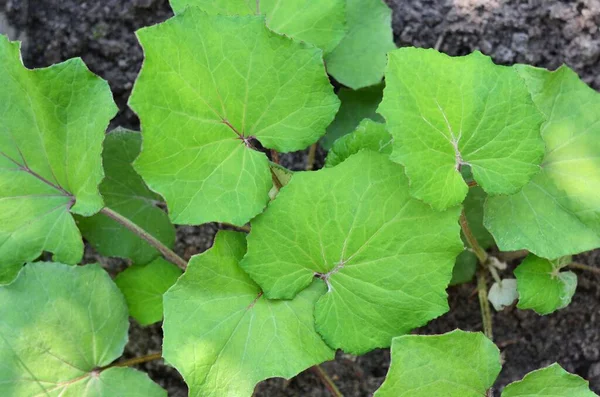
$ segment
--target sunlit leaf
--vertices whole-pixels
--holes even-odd
[[[502,397],[582,397],[597,397],[597,394],[590,391],[588,382],[576,375],[571,374],[566,371],[556,363],[548,367],[531,372],[525,376],[522,380],[509,384],[502,393]]]

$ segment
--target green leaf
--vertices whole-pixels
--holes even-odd
[[[313,283],[315,276],[323,279],[329,290],[318,300],[315,311],[316,328],[331,347],[358,354],[380,347],[388,347],[393,337],[409,331],[446,312],[448,308],[445,289],[450,281],[455,258],[464,248],[460,240],[458,223],[459,207],[439,213],[427,205],[408,196],[408,183],[401,166],[389,161],[384,155],[370,151],[362,151],[335,167],[313,172],[296,173],[265,212],[254,220],[248,239],[248,252],[241,265],[263,289],[268,298],[289,299]]]
[[[23,66],[20,56],[18,43],[13,43],[0,34],[0,139],[0,284],[10,282],[25,262],[33,260],[44,251],[53,252],[55,260],[71,264],[79,262],[83,253],[83,242],[71,214],[92,215],[104,206],[97,187],[103,177],[101,154],[105,128],[117,110],[112,98],[108,84],[90,72],[81,59],[73,59],[49,68],[30,70]]]
[[[222,231],[217,234],[213,248],[208,252],[193,257],[186,272],[165,295],[164,346],[164,358],[176,367],[183,376],[190,389],[190,396],[251,396],[257,382],[272,377],[291,378],[306,368],[334,358],[334,353],[322,340],[314,329],[313,310],[314,304],[323,291],[325,286],[316,282],[291,301],[266,300],[259,287],[239,268],[239,262],[246,250],[245,236],[241,233]]]
[[[183,12],[187,6],[198,6],[204,11],[212,15],[265,15],[267,26],[275,32],[302,41],[315,45],[327,53],[334,49],[346,34],[345,0],[169,0],[175,13]]]
[[[175,241],[175,229],[168,219],[168,215],[156,206],[162,201],[161,197],[151,191],[145,184],[140,176],[136,173],[131,164],[139,154],[142,142],[140,134],[132,131],[120,130],[109,133],[104,141],[103,162],[106,176],[100,186],[100,191],[108,207],[123,215],[148,232],[168,247],[172,247]],[[148,243],[113,220],[102,214],[98,214],[88,218],[77,217],[77,223],[83,235],[99,253],[105,256],[128,258],[137,264],[146,264],[160,255],[158,251],[152,247]]]
[[[74,267],[56,263],[33,263],[25,266],[16,280],[11,284],[0,288],[0,380],[0,396],[75,396],[79,397],[122,396],[143,397],[166,396],[166,392],[153,382],[144,374],[130,368],[98,369],[111,363],[121,355],[127,339],[128,319],[126,304],[121,294],[106,272],[97,265]]]
[[[116,277],[115,282],[125,297],[129,309],[130,315],[142,325],[149,325],[161,321],[163,317],[163,295],[177,280],[182,273],[178,267],[161,258],[159,258],[146,265],[135,265],[122,272]]]
[[[346,0],[346,8],[349,31],[332,53],[325,57],[328,72],[339,82],[353,89],[357,89],[378,84],[382,81],[387,60],[387,52],[396,48],[394,43],[391,23],[392,19],[392,10],[381,0]]]
[[[562,368],[559,364],[556,363],[548,367],[531,372],[525,376],[522,380],[509,384],[502,393],[502,397],[545,397],[549,396],[556,397],[597,397],[597,395],[589,390],[589,383],[580,377],[569,373]]]
[[[494,239],[484,225],[484,205],[488,196],[482,188],[478,186],[470,188],[463,205],[465,214],[470,228],[473,234],[482,248],[487,249],[493,246],[495,243]]]
[[[258,139],[263,146],[283,152],[299,150],[317,141],[333,118],[339,104],[325,73],[320,50],[272,33],[264,25],[263,17],[240,17],[210,16],[193,7],[162,24],[140,30],[138,34],[145,51],[145,62],[129,103],[141,118],[144,140],[143,151],[134,166],[152,189],[165,197],[174,224],[199,224],[212,221],[226,222],[241,226],[264,209],[272,183],[268,159],[264,154],[253,149],[253,138]]]
[[[583,83],[573,71],[564,66],[554,72],[520,65],[518,69],[527,82],[537,106],[548,118],[541,130],[546,144],[546,155],[542,164],[542,171],[518,193],[511,196],[490,198],[486,204],[485,223],[494,236],[500,248],[505,251],[526,249],[541,257],[552,259],[574,254],[600,247],[600,147],[600,95]]]
[[[352,133],[339,138],[334,144],[327,156],[325,164],[326,167],[332,167],[337,165],[352,155],[358,153],[362,148],[389,155],[392,149],[391,144],[391,137],[387,131],[384,124],[378,123],[368,119],[364,119],[360,124],[356,130]]]
[[[470,282],[473,278],[476,272],[478,261],[477,257],[470,250],[464,250],[457,258],[453,270],[452,278],[449,285],[452,286]]]
[[[570,257],[559,260],[547,260],[531,254],[514,270],[517,281],[517,286],[519,294],[518,308],[523,309],[532,309],[539,314],[544,315],[549,314],[557,310],[568,306],[575,292],[577,284],[577,278],[576,274],[570,271],[563,272],[559,271],[570,262]]]
[[[386,72],[386,88],[379,112],[387,119],[388,130],[394,138],[392,160],[404,165],[411,184],[411,193],[439,210],[461,203],[467,195],[468,188],[459,171],[463,165],[469,165],[478,184],[490,195],[517,193],[540,169],[539,164],[544,154],[544,144],[540,135],[540,128],[543,118],[533,102],[525,84],[514,68],[494,65],[490,58],[476,52],[466,57],[450,57],[431,49],[403,48],[389,53],[389,62]]]
[[[429,336],[413,335],[407,335],[394,338],[392,346],[391,359],[391,365],[385,381],[375,394],[374,397],[424,397],[438,396],[451,397],[480,397],[485,395],[487,390],[492,386],[501,369],[499,350],[490,340],[481,333],[473,333],[456,330],[446,334]]]
[[[330,150],[337,139],[354,131],[363,119],[368,118],[378,122],[383,122],[384,120],[376,111],[382,99],[384,84],[354,91],[346,88],[341,88],[338,93],[341,105],[337,114],[333,122],[327,129],[327,133],[320,141],[321,146],[327,150]]]

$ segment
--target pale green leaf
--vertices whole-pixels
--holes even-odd
[[[570,271],[563,272],[559,271],[569,263],[570,257],[565,260],[547,260],[531,254],[514,270],[517,281],[517,285],[519,296],[518,308],[523,309],[532,309],[538,313],[544,315],[549,314],[557,310],[568,306],[575,292],[577,284],[577,278],[576,274]]]
[[[431,397],[435,396],[454,397],[482,397],[493,384],[501,369],[499,349],[490,340],[481,333],[473,333],[457,330],[441,335],[426,336],[416,335],[407,335],[394,338],[392,345],[391,364],[388,374],[383,384],[375,394],[375,397]]]
[[[105,129],[117,109],[113,101],[108,84],[90,72],[81,59],[73,59],[49,68],[30,70],[23,66],[20,56],[18,43],[13,43],[0,34],[0,284],[11,281],[24,263],[35,259],[44,251],[53,252],[55,260],[71,264],[78,262],[83,255],[83,243],[71,213],[90,215],[100,210],[103,203],[97,187],[103,176],[101,160],[102,143]]]
[[[326,53],[334,49],[346,33],[345,0],[170,0],[171,6],[176,13],[182,12],[186,7],[195,6],[212,15],[265,15],[268,27],[277,33],[312,44],[320,48]]]
[[[383,0],[346,0],[346,5],[348,32],[333,52],[327,55],[325,59],[328,72],[340,83],[353,89],[357,89],[378,84],[382,80],[387,60],[387,52],[396,48],[393,39],[393,33],[391,24],[392,18],[392,11]]]
[[[277,301],[266,299],[259,288],[238,265],[246,250],[245,236],[241,233],[222,231],[217,234],[213,248],[208,252],[193,257],[186,272],[164,296],[165,318],[163,325],[165,336],[163,353],[166,360],[177,368],[190,388],[190,396],[216,397],[235,396],[251,396],[256,383],[267,378],[276,377],[290,378],[309,367],[334,358],[334,353],[322,340],[314,328],[313,308],[316,300],[324,292],[325,286],[316,282],[293,299]]]
[[[509,384],[502,393],[502,397],[596,397],[598,395],[589,390],[589,383],[580,377],[569,373],[562,368],[559,364],[556,363],[548,367],[531,372],[525,376],[522,380]]]
[[[493,306],[496,311],[500,311],[507,307],[512,305],[519,297],[517,290],[517,280],[513,279],[504,279],[500,282],[494,282],[491,287],[488,293],[488,300]]]
[[[132,131],[120,130],[111,132],[106,138],[104,143],[103,160],[105,178],[100,186],[100,191],[107,206],[130,220],[148,232],[168,247],[172,247],[175,241],[175,229],[168,219],[168,215],[156,206],[162,201],[161,197],[149,190],[141,178],[135,171],[131,164],[139,154],[142,142],[140,134]],[[98,214],[88,218],[77,217],[77,223],[83,235],[99,253],[105,256],[128,258],[136,264],[146,264],[161,254],[145,241],[116,222],[102,214]]]
[[[407,332],[446,312],[448,308],[445,289],[450,281],[455,258],[463,250],[458,227],[459,207],[440,212],[409,196],[408,183],[401,166],[390,161],[384,155],[370,151],[362,151],[335,167],[313,172],[296,173],[265,212],[252,221],[252,230],[248,238],[248,252],[241,265],[262,288],[269,298],[289,299],[313,283],[315,276],[323,279],[329,289],[318,301],[315,311],[316,327],[330,346],[354,353],[362,353],[378,347],[388,347],[393,337]]]
[[[252,148],[255,137],[263,146],[283,152],[303,149],[320,138],[340,105],[326,76],[320,50],[275,34],[266,28],[262,17],[249,16],[241,17],[210,16],[193,7],[166,22],[137,32],[145,51],[145,61],[130,101],[131,106],[141,118],[144,146],[134,166],[151,188],[165,196],[173,222],[181,224],[199,224],[211,221],[226,222],[241,226],[265,208],[272,183],[267,156]]]
[[[451,286],[470,282],[473,278],[476,272],[478,260],[474,253],[468,250],[464,250],[457,258],[453,270],[452,278],[450,282]]]
[[[115,282],[125,297],[129,310],[130,315],[142,325],[148,325],[162,320],[163,316],[163,295],[177,280],[182,273],[178,267],[161,258],[159,258],[146,265],[135,265],[129,268],[117,275]]]
[[[353,133],[343,136],[336,141],[326,157],[325,167],[332,167],[342,162],[352,155],[358,153],[361,149],[366,149],[389,155],[392,149],[391,144],[391,137],[386,130],[385,124],[375,122],[369,119],[364,119]]]
[[[540,126],[544,118],[534,104],[523,80],[514,68],[496,65],[487,57],[478,52],[464,57],[450,57],[431,49],[403,48],[389,53],[384,98],[378,110],[386,119],[388,130],[394,138],[392,159],[404,165],[411,184],[411,193],[439,210],[461,203],[467,195],[468,188],[460,173],[461,166],[470,165],[475,181],[490,195],[517,193],[540,169],[539,164],[544,154],[544,144],[540,135]]]
[[[97,265],[76,267],[55,263],[33,263],[25,266],[15,281],[11,284],[0,288],[0,396],[106,397],[121,396],[143,397],[166,396],[165,392],[144,374],[129,368],[113,368],[101,371],[97,369],[108,365],[120,356],[127,340],[128,318],[125,300],[106,272]]]
[[[506,197],[490,197],[486,203],[485,222],[503,251],[526,249],[541,257],[552,259],[574,254],[600,247],[600,95],[583,83],[573,71],[564,66],[554,72],[520,65],[518,69],[527,82],[537,106],[548,118],[541,130],[546,144],[546,155],[542,164],[542,171],[517,194]]]
[[[383,122],[384,120],[376,111],[382,99],[384,85],[381,84],[376,86],[364,88],[356,91],[345,88],[341,88],[337,94],[341,102],[341,105],[335,119],[327,129],[327,133],[320,141],[321,146],[327,150],[330,150],[337,139],[354,131],[363,119],[368,118],[378,122]]]

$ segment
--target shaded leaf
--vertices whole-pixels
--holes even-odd
[[[297,173],[264,213],[254,220],[248,239],[248,252],[241,265],[262,288],[269,298],[290,299],[313,283],[315,275],[323,279],[329,290],[318,300],[315,311],[316,328],[330,346],[355,354],[390,345],[392,337],[408,332],[447,311],[446,288],[450,280],[455,257],[464,249],[459,237],[458,219],[460,208],[453,208],[444,212],[436,212],[429,206],[408,196],[408,183],[401,166],[389,161],[384,155],[370,151],[362,151],[335,167],[313,172]]]
[[[326,157],[325,167],[332,167],[342,162],[352,155],[358,153],[362,148],[389,155],[392,149],[391,144],[391,137],[387,131],[384,124],[375,122],[369,119],[365,119],[360,124],[355,131],[336,140],[333,146]]]
[[[190,395],[200,396],[251,396],[257,382],[272,377],[290,378],[309,367],[334,358],[334,353],[322,340],[314,328],[313,310],[314,304],[325,288],[322,284],[315,282],[292,300],[275,301],[266,299],[259,288],[238,265],[246,250],[245,236],[241,233],[222,231],[217,234],[213,248],[208,252],[193,257],[186,272],[165,295],[164,352],[165,359],[176,367],[183,376],[190,389]]]
[[[522,380],[509,384],[502,393],[502,397],[545,397],[549,396],[558,397],[598,397],[595,393],[591,392],[589,388],[589,383],[580,377],[569,373],[563,369],[560,365],[556,363],[548,367],[531,372],[525,376]]]
[[[143,397],[166,396],[166,392],[150,380],[147,375],[130,368],[112,368],[105,370],[97,369],[111,363],[121,355],[127,339],[128,319],[126,304],[121,294],[106,272],[97,265],[74,267],[56,263],[33,263],[25,266],[16,281],[0,289],[0,381],[0,395],[5,396],[122,396]]]
[[[151,188],[164,196],[168,204],[171,218],[177,224],[199,224],[211,221],[226,222],[241,226],[265,208],[272,183],[267,156],[253,149],[255,138],[265,147],[284,152],[302,149],[319,139],[334,116],[339,104],[325,73],[320,50],[272,33],[266,28],[262,17],[247,16],[243,17],[209,16],[193,7],[166,22],[137,32],[145,51],[145,61],[130,101],[131,107],[140,115],[144,139],[143,151],[134,166]]]
[[[478,260],[474,253],[468,250],[464,250],[457,258],[453,270],[452,278],[449,285],[451,286],[470,282],[473,278],[476,272]]]
[[[469,187],[469,191],[463,203],[464,211],[471,231],[481,247],[487,249],[495,245],[494,238],[486,228],[483,222],[484,220],[484,205],[488,196],[480,186]]]

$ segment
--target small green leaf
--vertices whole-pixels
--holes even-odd
[[[149,190],[140,176],[136,173],[131,164],[139,154],[142,142],[140,134],[132,131],[120,130],[109,133],[104,141],[103,162],[106,176],[100,186],[100,191],[108,207],[123,215],[147,231],[168,247],[172,247],[175,241],[175,229],[168,219],[168,215],[156,206],[162,201],[161,197]],[[139,237],[113,220],[100,213],[88,218],[77,217],[77,222],[82,234],[101,255],[112,257],[130,258],[135,264],[146,264],[159,256],[159,252]]]
[[[549,314],[557,310],[568,306],[575,292],[577,284],[577,278],[576,274],[570,271],[563,272],[559,271],[569,263],[570,257],[565,260],[555,260],[551,261],[531,254],[513,271],[517,279],[517,286],[519,294],[519,299],[518,308],[523,309],[532,309],[539,314],[544,315]]]
[[[357,89],[381,83],[387,61],[387,52],[396,48],[394,43],[391,23],[392,19],[392,10],[381,0],[346,0],[346,8],[349,31],[332,53],[325,57],[328,72],[339,82],[353,89]]]
[[[468,188],[459,171],[463,165],[469,165],[478,184],[490,195],[517,193],[540,169],[539,164],[543,157],[544,144],[539,132],[543,117],[534,104],[523,80],[514,68],[495,65],[490,58],[477,52],[465,57],[451,57],[430,49],[402,48],[389,53],[389,61],[386,73],[386,87],[379,111],[387,121],[388,130],[394,138],[392,160],[404,165],[411,184],[411,194],[438,209],[444,209],[462,202],[467,194]]]
[[[83,241],[71,214],[92,215],[104,206],[97,187],[103,177],[101,154],[105,128],[117,110],[112,98],[108,84],[90,72],[81,59],[74,59],[47,68],[30,70],[22,65],[18,43],[11,43],[4,35],[0,36],[0,284],[11,282],[25,262],[36,259],[43,251],[53,252],[55,260],[71,264],[77,263],[83,255]]]
[[[494,282],[490,289],[488,293],[488,300],[493,306],[496,311],[500,311],[509,306],[513,304],[519,297],[517,290],[517,280],[513,279],[504,279],[499,282]]]
[[[470,250],[464,250],[457,258],[453,270],[452,278],[449,285],[452,286],[470,282],[473,278],[476,272],[478,261],[477,257]]]
[[[383,117],[376,113],[377,108],[382,100],[384,84],[374,86],[354,91],[346,88],[341,88],[337,94],[341,102],[341,105],[335,119],[327,129],[327,133],[320,141],[321,146],[327,150],[330,150],[337,139],[354,131],[359,125],[362,120],[366,118],[379,122],[384,122]]]
[[[323,279],[329,288],[319,300],[315,310],[316,328],[330,346],[358,354],[380,347],[388,347],[393,337],[407,332],[446,312],[448,308],[446,291],[456,256],[463,250],[458,223],[459,207],[440,212],[409,196],[408,183],[401,166],[390,161],[384,155],[370,151],[362,151],[335,167],[313,172],[297,173],[264,213],[252,221],[252,230],[248,238],[248,252],[241,265],[262,288],[269,298],[289,299],[313,283],[315,276]]]
[[[345,0],[169,0],[175,13],[179,13],[189,6],[197,6],[211,15],[266,15],[267,26],[275,32],[302,41],[315,45],[327,53],[334,49],[346,34]]]
[[[226,222],[241,226],[263,210],[269,198],[268,194],[273,185],[267,157],[252,147],[255,138],[264,146],[282,152],[300,150],[318,140],[332,120],[340,104],[324,71],[321,50],[272,33],[265,27],[263,17],[247,16],[242,17],[210,16],[193,7],[166,22],[137,32],[145,52],[144,65],[129,102],[141,119],[144,142],[143,151],[134,166],[152,189],[165,196],[174,224],[199,224],[212,221]]]
[[[526,249],[540,257],[553,259],[582,252],[600,247],[600,167],[600,95],[579,79],[576,73],[564,66],[554,72],[520,65],[518,69],[528,84],[535,103],[546,116],[548,120],[541,129],[546,146],[546,155],[542,164],[542,171],[518,193],[511,196],[490,197],[486,203],[485,224],[494,236],[500,248],[504,251]]]
[[[492,386],[501,369],[499,350],[490,340],[481,333],[473,333],[456,330],[449,333],[431,336],[407,335],[394,338],[392,346],[391,365],[385,381],[375,394],[374,397],[430,397],[434,396],[455,397],[480,397],[485,395],[487,390]]]
[[[115,282],[124,295],[129,309],[130,315],[138,321],[141,325],[148,325],[161,321],[163,317],[163,295],[177,280],[182,273],[178,267],[161,258],[159,258],[146,265],[135,265],[122,272],[116,277]]]
[[[349,157],[363,149],[366,149],[389,155],[392,149],[391,144],[391,137],[386,130],[385,124],[375,122],[369,119],[364,119],[353,133],[343,136],[336,141],[327,156],[325,166],[332,167],[342,162]]]
[[[550,396],[555,397],[597,397],[597,394],[590,391],[588,382],[580,377],[569,373],[562,368],[559,364],[556,363],[548,367],[531,372],[525,376],[522,380],[509,384],[502,393],[502,397],[546,397]]]
[[[56,263],[33,263],[25,266],[13,284],[0,288],[0,392],[1,396],[47,396],[108,397],[117,396],[148,397],[166,397],[166,392],[150,380],[147,375],[130,368],[112,368],[105,370],[97,370],[111,363],[121,355],[127,339],[128,318],[125,300],[106,272],[97,265],[74,267]]]
[[[217,234],[213,248],[208,252],[193,257],[186,272],[165,295],[164,346],[164,358],[176,367],[183,376],[190,389],[190,396],[251,396],[255,386],[259,381],[272,377],[290,378],[309,367],[334,358],[334,353],[322,340],[314,328],[313,309],[315,302],[326,288],[317,281],[291,301],[278,301],[266,299],[259,288],[238,265],[246,250],[245,236],[241,233],[222,231]]]

